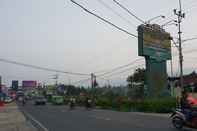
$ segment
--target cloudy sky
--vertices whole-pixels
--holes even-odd
[[[92,72],[108,71],[112,69],[132,62],[143,57],[138,57],[138,48],[137,39],[122,32],[94,17],[88,14],[68,0],[0,0],[0,59],[6,59],[33,65],[66,71],[84,73],[90,74]],[[147,1],[143,0],[118,0],[126,7],[144,21],[159,15],[165,15],[167,19],[155,19],[152,23],[162,24],[177,17],[173,15],[173,9],[178,7],[178,0],[151,0]],[[140,22],[119,7],[111,0],[75,0],[78,2],[99,15],[107,19],[113,23],[121,27],[134,34],[137,34],[137,25],[141,24]],[[0,62],[0,73],[3,79],[3,83],[10,85],[12,80],[38,80],[39,82],[54,83],[53,77],[57,72],[50,72],[28,68],[11,64]],[[183,21],[183,39],[197,37],[197,33],[196,29],[197,25],[197,18],[195,12],[197,12],[197,0],[183,0],[183,8],[186,13],[186,17]],[[197,60],[196,53],[197,47],[196,40],[185,42],[183,46],[184,56],[184,72],[187,73],[197,68]],[[99,80],[100,83],[105,84],[109,79],[109,82],[117,85],[124,84],[127,76],[133,72],[138,66],[143,68],[144,60],[136,62],[130,66],[131,70],[123,73],[109,76],[110,77],[105,76],[105,80]],[[64,83],[73,83],[77,81],[89,78],[91,76],[77,76],[58,73],[59,77],[59,82]],[[164,28],[172,34],[172,36],[177,37],[177,27],[170,25]],[[178,75],[178,69],[177,56],[173,56],[173,73]],[[177,50],[173,48],[173,54],[177,55]],[[116,72],[120,72],[126,69],[125,68]],[[170,66],[168,66],[168,72],[170,72]],[[88,81],[81,84],[88,84]]]

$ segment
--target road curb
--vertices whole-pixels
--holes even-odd
[[[33,127],[34,127],[38,130],[36,131],[49,131],[46,127],[37,120],[31,115],[25,111],[23,110],[20,111],[24,114],[24,115],[27,121],[29,121]]]

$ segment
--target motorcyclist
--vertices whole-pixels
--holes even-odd
[[[90,108],[91,108],[91,102],[92,102],[90,98],[89,100],[88,96],[85,101],[85,105],[87,109]]]
[[[70,99],[70,109],[73,109],[75,105],[76,100],[74,99],[76,98],[72,97]]]
[[[192,106],[189,100],[188,99],[189,94],[186,92],[181,93],[183,94],[180,102],[181,108],[181,109],[186,116],[186,119],[190,121],[190,119],[191,121],[193,117],[197,117],[197,110],[194,108]]]
[[[22,101],[22,105],[25,106],[26,102],[25,98],[23,96]]]

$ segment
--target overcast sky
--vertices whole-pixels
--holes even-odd
[[[88,73],[100,71],[106,71],[122,65],[128,64],[136,59],[143,57],[138,57],[138,48],[137,39],[116,29],[85,12],[68,0],[0,0],[0,58],[6,59],[29,64],[67,71],[83,73]],[[126,6],[128,9],[142,19],[147,20],[159,15],[165,15],[167,19],[158,19],[151,22],[161,24],[173,19],[177,17],[173,15],[173,9],[178,7],[178,0],[119,0],[119,2]],[[112,0],[83,0],[76,0],[76,1],[117,25],[127,30],[132,33],[137,34],[137,25],[142,24],[120,8]],[[3,78],[3,83],[10,85],[12,80],[38,80],[39,82],[54,83],[53,76],[56,72],[48,72],[0,62],[0,73]],[[197,0],[183,0],[183,8],[186,13],[186,19],[183,20],[183,39],[197,37],[197,33],[196,29],[197,25],[197,18],[195,13],[197,12]],[[192,70],[196,69],[197,65],[197,59],[195,49],[197,50],[196,40],[186,42],[183,47],[183,51],[188,52],[184,54],[184,64],[185,74]],[[136,67],[127,72],[119,75],[115,75],[110,77],[106,77],[111,83],[119,85],[125,83],[126,78]],[[59,72],[59,82],[64,83],[74,82],[79,80],[89,78],[86,76],[77,76],[61,74]],[[177,37],[177,27],[173,26],[167,26],[166,30],[170,32],[172,36]],[[177,74],[178,68],[177,57],[173,57],[173,64],[174,74]],[[145,61],[140,61],[135,63],[132,67],[143,64]],[[107,8],[101,4],[103,1],[109,7]],[[106,81],[100,80],[99,83],[106,83]],[[173,54],[177,53],[176,49],[173,49]],[[168,65],[168,72],[170,72],[170,68]],[[114,11],[108,9],[110,8]]]

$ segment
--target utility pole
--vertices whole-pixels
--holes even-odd
[[[96,77],[92,72],[91,75],[91,89],[92,87],[91,91],[92,89],[92,94],[91,95],[94,102],[95,96],[95,83]]]
[[[110,88],[111,87],[110,82],[109,78],[108,80],[107,78],[108,88]]]
[[[0,94],[2,91],[2,77],[0,75]]]
[[[97,86],[96,75],[95,76],[92,72],[91,75],[91,88],[95,88]]]
[[[171,77],[173,77],[173,64],[172,57],[170,61],[171,71]]]
[[[53,76],[55,77],[52,79],[55,79],[55,85],[57,88],[58,83],[58,79],[59,75],[57,74]]]
[[[91,73],[91,87],[93,90],[94,86],[94,75],[95,74]]]
[[[182,35],[181,28],[181,23],[183,18],[185,18],[185,13],[182,12],[182,9],[181,0],[179,0],[179,10],[178,12],[175,8],[174,10],[174,14],[177,15],[178,19],[177,23],[178,21],[178,35],[179,39],[178,37],[179,47],[179,56],[180,70],[180,84],[181,90],[182,88],[184,92],[185,91],[183,87],[183,59],[182,48],[182,44],[181,33]]]

